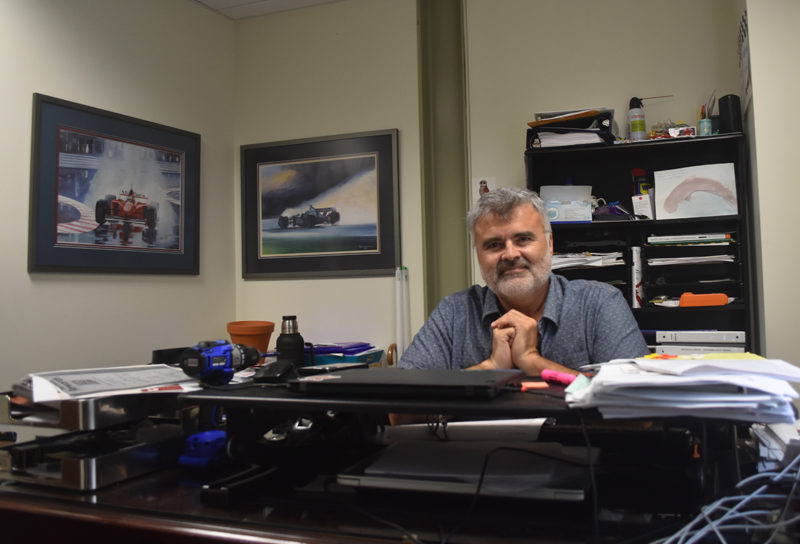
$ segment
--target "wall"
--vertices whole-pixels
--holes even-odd
[[[30,371],[149,362],[152,349],[192,344],[225,334],[225,323],[235,317],[233,199],[233,139],[234,23],[192,2],[169,0],[69,0],[1,0],[0,48],[3,52],[0,98],[4,128],[0,133],[0,162],[3,166],[3,191],[0,200],[0,278],[0,344],[3,348],[0,382],[4,388]],[[48,273],[30,274],[26,271],[32,101],[33,92],[41,93],[202,134],[200,218],[200,275],[189,277]]]
[[[624,135],[629,98],[673,95],[669,98],[645,100],[647,127],[665,120],[695,124],[699,106],[715,92],[717,96],[738,92],[737,29],[740,11],[727,0],[679,0],[668,2],[629,0],[599,2],[588,0],[557,2],[518,0],[485,1],[465,0],[468,67],[470,178],[495,178],[497,185],[521,186],[525,185],[523,156],[526,122],[534,119],[534,112],[601,107],[613,107],[619,135]],[[474,279],[480,278],[476,263],[472,263]]]
[[[800,117],[800,104],[797,99],[797,90],[800,85],[800,71],[797,67],[797,59],[800,55],[800,41],[796,37],[796,25],[800,18],[800,3],[790,0],[750,1],[746,2],[749,25],[753,102],[747,116],[751,131],[750,138],[757,160],[757,206],[760,222],[760,274],[767,355],[800,364],[797,354],[795,319],[800,302],[800,293],[797,288],[797,272],[800,268],[800,254],[794,249],[792,238],[797,231],[798,179],[800,160],[797,151],[800,139],[794,127],[794,121]]]
[[[552,2],[521,0],[482,1],[466,0],[471,166],[473,177],[495,176],[500,184],[523,185],[524,181],[523,154],[526,122],[533,120],[534,112],[599,107],[613,107],[620,134],[624,135],[629,98],[673,95],[669,98],[646,100],[644,108],[648,126],[667,120],[696,124],[698,107],[715,91],[717,96],[738,92],[738,68],[735,44],[739,13],[727,0],[679,0],[668,2],[629,0],[602,2],[587,0]]]
[[[236,147],[251,144],[395,128],[399,129],[399,159],[402,263],[409,268],[410,313],[413,332],[423,323],[419,115],[416,10],[415,0],[350,0],[239,21],[237,25]],[[284,280],[238,280],[236,286],[236,314],[241,319],[265,319],[279,323],[283,314],[297,314],[300,333],[310,342],[365,340],[384,348],[394,341],[395,305],[394,276],[388,277]],[[237,275],[241,279],[240,226],[236,221]],[[238,150],[234,178],[239,178]],[[237,186],[237,217],[240,194]]]
[[[311,340],[343,339],[354,334],[383,346],[393,340],[393,284],[390,278],[260,281],[241,281],[238,148],[243,144],[399,127],[403,262],[410,268],[411,332],[423,322],[419,148],[415,2],[351,0],[234,23],[194,3],[181,0],[70,0],[0,0],[0,41],[3,75],[0,99],[5,128],[0,135],[0,150],[5,182],[0,205],[0,276],[0,341],[5,349],[0,382],[7,385],[32,370],[134,363],[148,361],[152,348],[191,344],[202,339],[224,337],[224,323],[233,318],[279,318],[283,313],[298,313],[302,332]],[[522,137],[533,111],[600,105],[614,107],[622,120],[630,97],[674,94],[672,99],[646,103],[647,121],[690,119],[709,93],[739,93],[735,41],[741,2],[612,2],[466,1],[471,176],[494,176],[503,183],[523,185]],[[35,91],[200,133],[203,138],[201,173],[201,274],[197,277],[26,273],[32,96]],[[797,86],[798,43],[789,24],[799,18],[795,2],[749,2],[754,90],[751,143],[757,147],[759,213],[763,224],[761,261],[768,356],[794,359],[792,317],[798,301],[792,287],[798,259],[780,241],[792,231],[793,199],[788,198],[798,170],[795,135],[785,129],[799,108],[790,91]]]

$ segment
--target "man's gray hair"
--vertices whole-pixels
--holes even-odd
[[[503,219],[507,218],[512,211],[519,206],[527,204],[533,206],[543,219],[545,233],[552,233],[548,214],[544,202],[537,193],[526,189],[503,187],[488,192],[482,195],[472,209],[468,212],[466,220],[469,234],[474,244],[474,228],[477,221],[483,217],[493,214]]]

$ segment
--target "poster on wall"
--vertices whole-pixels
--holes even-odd
[[[31,210],[29,220],[29,271],[145,273],[170,274],[199,274],[199,249],[198,216],[200,135],[186,131],[35,93],[31,183]]]
[[[250,145],[241,148],[243,278],[276,278],[381,275],[393,275],[400,261],[397,156],[397,129]]]
[[[657,171],[654,172],[654,183],[656,207],[656,216],[657,220],[716,216],[733,215],[738,214],[738,203],[735,179],[734,163],[720,163]]]

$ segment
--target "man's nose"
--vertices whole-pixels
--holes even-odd
[[[508,260],[512,261],[516,259],[520,254],[518,248],[514,245],[513,241],[510,240],[505,243],[501,256],[502,260]]]

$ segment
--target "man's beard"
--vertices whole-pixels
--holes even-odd
[[[494,270],[482,270],[483,277],[490,289],[502,298],[511,299],[534,294],[546,285],[549,280],[551,264],[551,256],[549,251],[544,258],[533,264],[522,257],[518,257],[512,261],[500,261]],[[505,270],[523,265],[524,269],[516,271],[512,274],[504,274]]]

